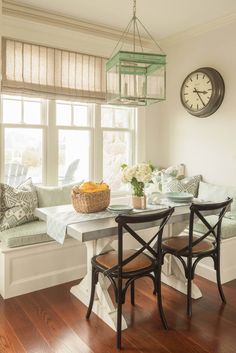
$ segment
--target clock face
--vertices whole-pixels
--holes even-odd
[[[186,110],[191,114],[198,117],[206,117],[214,113],[218,109],[222,102],[224,95],[224,83],[222,78],[218,71],[212,68],[201,68],[189,74],[184,81],[181,88],[181,101]]]
[[[209,102],[211,98],[212,94],[212,84],[210,78],[205,73],[199,72],[198,71],[193,73],[185,80],[184,85],[182,91],[182,99],[186,107],[195,112],[202,110]]]

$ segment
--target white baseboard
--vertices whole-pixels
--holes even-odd
[[[84,245],[76,240],[68,238],[63,245],[61,245],[55,242],[51,242],[15,248],[0,248],[0,293],[4,299],[31,292],[81,278],[86,274],[86,250]]]

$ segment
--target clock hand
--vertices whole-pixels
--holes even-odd
[[[197,94],[203,105],[205,108],[205,104],[203,100],[202,99],[202,98],[199,93],[201,92],[199,91],[197,91],[195,87],[193,92],[196,93],[197,93]]]
[[[200,93],[204,94],[204,95],[208,93],[207,91],[202,91],[196,90],[196,87],[193,92],[194,92],[198,93],[196,92]]]

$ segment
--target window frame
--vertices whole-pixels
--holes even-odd
[[[145,160],[145,115],[142,109],[131,108],[133,117],[131,126],[127,128],[113,127],[107,127],[101,126],[101,119],[102,107],[119,108],[121,107],[111,106],[104,104],[92,103],[88,103],[89,126],[67,125],[57,125],[56,120],[56,100],[52,100],[40,99],[41,103],[41,124],[29,124],[24,122],[18,123],[3,123],[3,98],[12,96],[12,100],[16,96],[18,101],[18,95],[1,94],[0,105],[0,177],[2,181],[4,180],[3,169],[5,156],[4,145],[4,134],[5,128],[25,128],[42,129],[42,151],[43,155],[42,168],[42,184],[52,186],[58,185],[58,138],[60,130],[76,130],[89,131],[90,135],[90,155],[89,172],[91,180],[100,181],[103,179],[103,132],[108,131],[118,131],[130,133],[131,142],[130,163],[132,164]],[[84,102],[74,101],[69,100],[67,104],[84,105]],[[112,193],[114,196],[126,194],[126,192],[117,191]],[[26,101],[29,97],[20,96],[21,102]],[[22,111],[24,105],[22,102]],[[73,108],[71,116],[73,116]],[[61,100],[58,102],[65,102]],[[23,114],[21,118],[23,119]]]
[[[46,184],[46,163],[47,157],[46,153],[47,143],[46,133],[47,127],[47,119],[45,113],[47,109],[46,104],[46,100],[39,100],[41,104],[40,112],[41,124],[30,124],[23,121],[24,106],[23,102],[28,100],[29,97],[17,96],[21,99],[8,98],[11,95],[6,95],[9,100],[16,100],[21,102],[21,123],[3,123],[3,105],[4,95],[1,95],[0,100],[0,107],[1,105],[0,114],[0,180],[4,183],[4,175],[5,153],[5,129],[9,128],[24,129],[34,129],[42,131],[42,184]],[[35,99],[36,101],[39,99]]]

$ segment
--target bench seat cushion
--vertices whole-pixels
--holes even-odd
[[[35,244],[39,243],[52,241],[53,239],[49,237],[46,233],[46,222],[40,221],[33,221],[22,225],[8,229],[1,232],[0,233],[0,239],[2,243],[6,246],[10,248],[22,246]]]
[[[222,239],[226,239],[234,237],[236,237],[236,220],[224,217],[222,222],[221,233],[221,237]],[[204,224],[200,221],[196,221],[195,223],[194,221],[194,231],[202,233],[206,233],[207,231],[207,229]],[[215,215],[209,215],[211,216],[207,216],[206,219],[211,226],[215,225],[217,221],[218,217]]]

